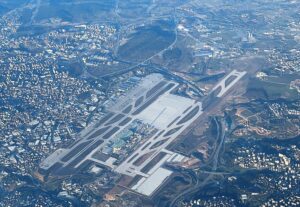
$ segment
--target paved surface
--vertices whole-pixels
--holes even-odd
[[[87,164],[95,163],[106,166],[119,173],[133,177],[138,175],[142,178],[137,180],[131,189],[150,197],[157,189],[172,173],[162,167],[165,163],[175,160],[179,162],[187,158],[174,152],[167,150],[166,147],[172,142],[203,113],[201,103],[186,97],[178,96],[170,93],[180,84],[164,79],[162,75],[158,74],[153,74],[146,77],[133,89],[123,96],[114,101],[112,100],[106,104],[107,112],[105,116],[96,123],[89,126],[79,134],[79,140],[74,143],[67,149],[59,149],[42,162],[40,166],[42,169],[53,175],[69,175],[77,173],[83,167]],[[138,121],[147,125],[151,131],[149,137],[147,137],[136,146],[131,154],[127,154],[123,159],[119,160],[111,156],[104,150],[117,140],[119,133],[126,131],[127,128]],[[234,70],[213,88],[213,96],[220,98],[242,78],[247,73]],[[149,189],[148,187],[152,180],[160,180],[155,183],[155,187]],[[158,172],[166,172],[162,174]]]
[[[147,77],[135,88],[129,92],[126,96],[120,98],[114,102],[108,103],[108,113],[96,123],[88,127],[79,134],[80,140],[76,143],[66,149],[60,149],[47,158],[41,165],[41,168],[48,170],[50,174],[59,175],[74,174],[87,161],[92,161],[109,167],[120,173],[132,176],[139,175],[144,175],[140,170],[144,167],[160,152],[178,136],[201,112],[201,103],[195,101],[191,99],[171,94],[169,93],[178,86],[178,83],[165,80],[160,74],[155,74]],[[110,157],[105,160],[97,158],[94,154],[101,151],[111,143],[117,134],[128,127],[135,120],[140,120],[144,123],[154,126],[157,130],[151,137],[123,162],[118,166],[114,164],[115,158]],[[141,165],[137,167],[133,163],[149,152],[153,153]],[[195,107],[199,110],[191,115],[190,111],[195,111]]]
[[[221,97],[232,87],[245,75],[246,75],[246,72],[244,71],[240,72],[236,70],[233,70],[232,72],[228,74],[225,78],[221,80],[221,82],[216,85],[213,89],[213,91],[216,90],[220,90],[220,92],[215,96],[220,97]],[[226,85],[226,81],[230,79],[232,77],[234,77],[234,79],[227,84]]]

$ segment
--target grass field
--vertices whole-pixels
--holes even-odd
[[[265,98],[273,100],[273,99],[286,98],[291,100],[298,99],[300,98],[300,94],[295,90],[294,89],[290,89],[290,81],[295,79],[295,76],[294,78],[286,76],[287,77],[274,77],[268,78],[264,80],[255,79],[251,79],[249,82],[248,89],[248,95],[253,96],[258,96],[255,98]],[[254,93],[256,92],[257,94]]]

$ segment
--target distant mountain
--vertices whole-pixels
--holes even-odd
[[[16,8],[22,6],[20,5],[25,4],[29,2],[29,0],[12,0],[14,1],[8,0],[0,0],[0,16],[4,15],[5,13],[10,11]]]
[[[37,6],[34,18],[34,22],[38,22],[48,20],[52,18],[56,19],[60,19],[61,21],[76,22],[90,22],[108,20],[107,18],[113,13],[115,6],[115,0],[107,1],[90,1],[68,0],[50,0],[46,1],[43,1]]]

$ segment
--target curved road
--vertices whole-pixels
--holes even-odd
[[[214,117],[215,124],[216,122],[218,132],[217,139],[219,142],[218,146],[217,146],[213,156],[213,163],[212,170],[209,174],[202,182],[198,183],[193,187],[181,193],[174,198],[170,205],[170,207],[174,207],[179,206],[180,202],[187,196],[191,194],[196,193],[200,189],[206,185],[213,177],[217,168],[218,164],[220,151],[223,145],[225,137],[225,125],[223,120],[220,121],[215,118]]]

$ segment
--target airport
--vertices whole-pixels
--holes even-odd
[[[45,175],[58,176],[66,176],[78,173],[90,165],[95,164],[106,167],[131,179],[126,187],[137,193],[147,196],[152,196],[167,179],[172,175],[173,171],[165,167],[165,163],[178,163],[187,161],[188,157],[169,150],[166,148],[202,114],[205,109],[201,102],[187,97],[181,96],[175,93],[180,84],[172,80],[168,80],[161,74],[155,73],[147,76],[138,81],[136,85],[127,92],[118,98],[109,100],[105,105],[106,113],[100,120],[89,126],[79,133],[76,141],[69,148],[58,149],[43,161],[40,165],[40,172]],[[217,99],[222,97],[230,88],[247,73],[234,70],[229,74],[218,84],[213,89],[210,95]]]

